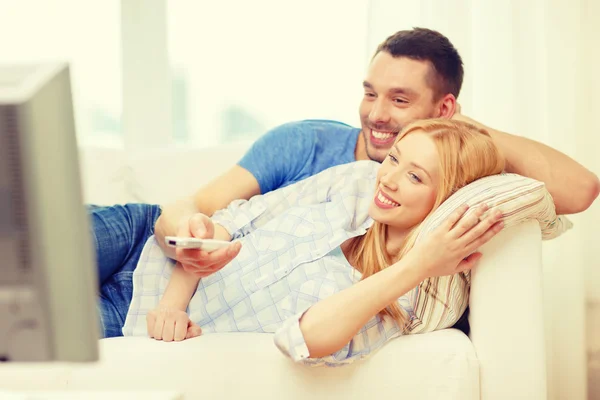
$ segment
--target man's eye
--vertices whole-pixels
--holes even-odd
[[[373,93],[365,93],[365,97],[371,97],[371,98],[375,97],[375,94]]]
[[[395,101],[393,102],[400,104],[405,104],[409,102],[403,99],[397,98],[393,100]]]

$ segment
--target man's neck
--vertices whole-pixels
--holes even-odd
[[[354,153],[356,162],[357,161],[364,160],[368,160],[369,158],[366,149],[365,141],[363,131],[361,130],[358,135]]]

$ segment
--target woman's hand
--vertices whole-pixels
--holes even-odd
[[[475,250],[486,243],[502,230],[503,223],[500,219],[502,215],[500,211],[496,211],[483,218],[481,217],[488,209],[487,205],[482,205],[468,215],[464,215],[469,208],[467,205],[463,205],[453,213],[423,241],[417,244],[407,255],[415,258],[415,264],[426,277],[442,276],[451,275],[473,268],[483,255]]]
[[[221,269],[237,256],[241,248],[241,243],[237,242],[225,247],[212,252],[196,249],[187,249],[177,248],[175,254],[175,259],[181,263],[182,267],[185,271],[193,274],[200,278],[208,276]],[[177,236],[184,237],[192,237],[204,239],[213,239],[215,235],[215,227],[211,219],[207,216],[201,213],[197,213],[181,221],[178,229]]]
[[[174,307],[159,305],[158,307],[147,314],[147,329],[150,337],[158,340],[162,340],[166,342],[175,341],[180,341],[201,335],[202,331],[200,327],[190,320],[186,312]]]

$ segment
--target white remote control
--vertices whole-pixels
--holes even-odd
[[[226,247],[232,244],[232,242],[210,239],[201,239],[197,238],[187,237],[165,236],[165,242],[168,246],[173,247],[187,249],[198,249],[203,250],[209,252],[222,248]]]

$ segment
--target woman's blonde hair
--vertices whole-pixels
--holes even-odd
[[[493,142],[488,132],[465,122],[445,119],[429,119],[415,122],[407,125],[399,135],[397,141],[412,133],[426,133],[432,138],[436,146],[439,157],[439,169],[440,173],[436,199],[431,212],[438,208],[450,195],[460,188],[482,177],[501,173],[505,167],[504,159]],[[386,248],[387,230],[385,224],[375,221],[366,234],[352,239],[349,249],[349,261],[356,269],[362,273],[362,280],[380,271],[402,258],[413,246],[419,230],[420,224],[411,229],[397,254],[389,254]],[[398,304],[394,302],[380,312],[381,316],[388,315],[395,319],[401,325],[407,322],[407,318]]]

